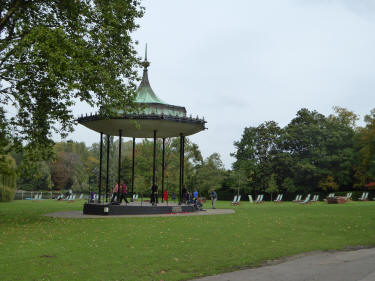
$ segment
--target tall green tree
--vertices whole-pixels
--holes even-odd
[[[264,190],[268,185],[267,177],[268,179],[274,171],[273,163],[278,151],[278,143],[282,130],[275,121],[269,121],[261,124],[257,127],[249,127],[245,128],[241,140],[235,142],[236,152],[232,154],[236,159],[233,165],[233,169],[240,171],[236,174],[241,174],[241,178],[244,177],[248,179],[247,183],[250,190]]]
[[[213,153],[208,157],[204,160],[203,164],[197,167],[197,178],[195,188],[201,193],[207,196],[209,191],[212,189],[218,189],[222,187],[223,182],[225,175],[225,171],[224,166],[222,162],[218,153]]]
[[[21,148],[24,143],[37,158],[50,156],[52,151],[44,149],[53,146],[52,134],[57,133],[65,136],[73,130],[74,120],[72,106],[78,101],[85,102],[91,106],[99,108],[104,115],[114,108],[126,108],[130,111],[135,109],[134,101],[136,87],[135,82],[137,75],[136,68],[139,64],[131,34],[138,26],[135,22],[144,14],[139,0],[79,0],[73,1],[43,0],[39,1],[19,0],[2,0],[0,12],[0,113],[1,117],[0,126],[0,143],[10,138],[13,147]],[[9,108],[8,115],[2,113]]]
[[[371,181],[375,181],[375,109],[372,109],[370,114],[366,115],[364,119],[365,123],[365,127],[359,128],[355,143],[356,156],[355,171],[356,187],[362,187],[366,184]]]

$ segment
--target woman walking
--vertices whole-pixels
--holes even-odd
[[[115,198],[117,197],[117,200],[119,200],[119,195],[118,197],[119,191],[119,187],[118,183],[116,183],[113,189],[113,195],[112,193],[111,203],[113,203]]]

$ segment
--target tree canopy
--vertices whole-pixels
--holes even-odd
[[[131,34],[138,26],[135,21],[144,14],[139,0],[79,0],[73,1],[41,0],[37,1],[25,0],[0,0],[0,90],[0,143],[10,141],[11,146],[0,146],[9,149],[26,144],[34,152],[53,145],[52,134],[57,133],[63,136],[72,131],[74,123],[72,107],[77,101],[85,102],[102,110],[103,114],[108,113],[111,107],[135,109],[133,102],[135,94],[137,74],[136,69],[139,63],[134,46],[136,42],[131,38]]]
[[[303,108],[297,112],[296,116],[284,128],[280,128],[274,121],[265,122],[256,127],[246,127],[241,139],[235,142],[236,152],[232,154],[236,159],[233,165],[234,171],[241,172],[247,180],[248,190],[255,190],[264,191],[275,183],[284,190],[289,192],[302,191],[329,191],[363,186],[370,181],[375,181],[375,161],[373,156],[375,149],[375,121],[375,109],[370,114],[365,116],[365,128],[357,127],[356,122],[359,118],[355,113],[344,108],[334,107],[334,114],[326,116],[317,112]]]

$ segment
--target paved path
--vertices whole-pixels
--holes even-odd
[[[99,218],[103,219],[108,218],[119,218],[142,217],[168,217],[193,216],[212,215],[216,215],[233,214],[236,212],[232,209],[208,209],[204,211],[188,212],[183,213],[165,214],[140,215],[108,215],[104,216],[100,215],[84,215],[82,211],[69,211],[57,212],[45,214],[42,216],[48,216],[58,218],[67,218],[78,219]]]
[[[303,254],[291,257],[280,263],[280,261],[275,261],[273,265],[269,265],[257,268],[249,269],[202,278],[195,280],[204,281],[281,281],[375,281],[375,248],[351,251],[319,252]]]

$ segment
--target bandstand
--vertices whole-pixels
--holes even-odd
[[[167,104],[156,96],[150,85],[148,77],[148,68],[150,64],[147,60],[147,46],[143,65],[143,76],[140,84],[137,90],[135,101],[139,106],[140,109],[138,113],[128,113],[126,109],[121,109],[111,116],[103,116],[99,114],[81,116],[77,121],[88,128],[100,133],[99,184],[99,197],[96,203],[86,203],[83,210],[83,214],[108,215],[160,214],[167,213],[190,212],[197,210],[192,206],[181,205],[182,193],[182,188],[184,184],[184,157],[185,137],[195,134],[205,129],[205,120],[198,117],[187,116],[185,107]],[[156,143],[158,138],[162,138],[162,160],[161,191],[162,195],[164,191],[165,147],[165,138],[180,137],[179,193],[179,205],[166,205],[153,206],[146,204],[141,205],[132,203],[123,205],[113,205],[108,202],[109,186],[109,146],[110,136],[119,136],[118,184],[121,182],[121,149],[122,137],[127,137],[132,138],[132,172],[130,192],[132,197],[134,190],[135,143],[136,138],[153,138],[153,167],[152,184],[156,185]],[[104,134],[107,139],[106,164],[107,162],[105,190],[105,198],[102,198],[103,185],[102,180],[103,138]]]

